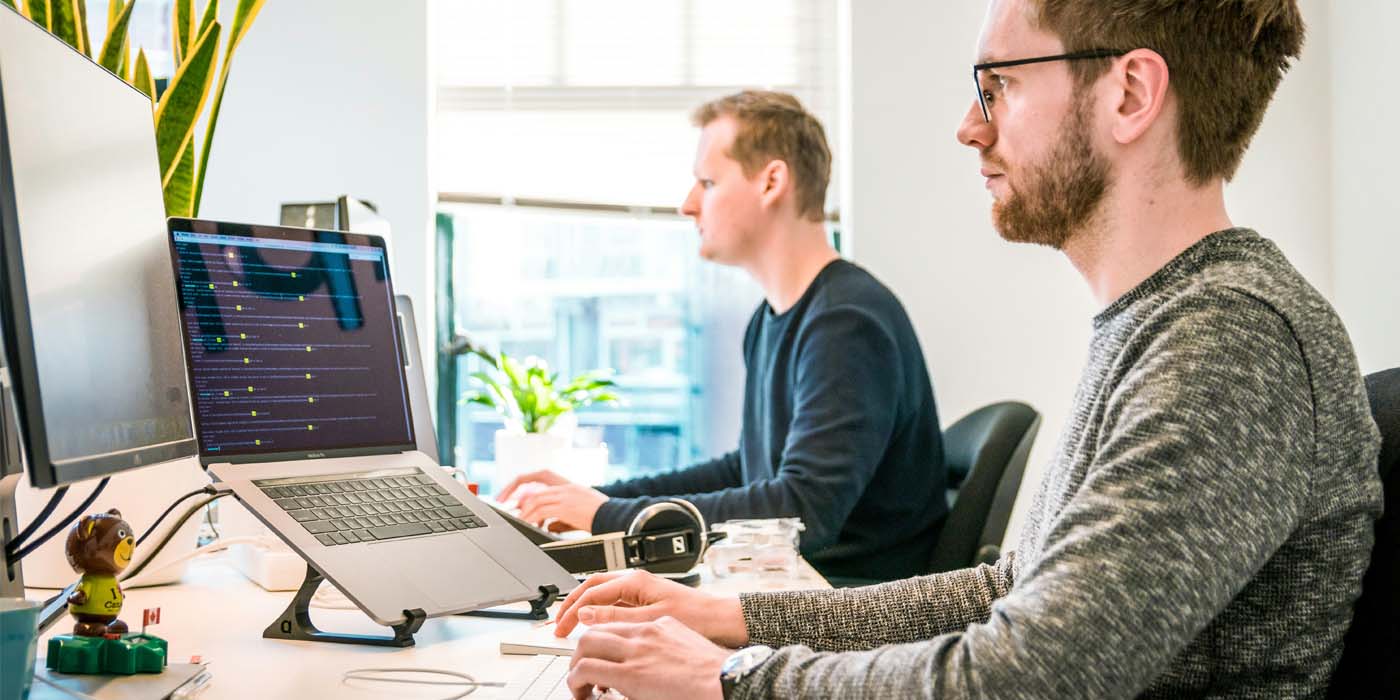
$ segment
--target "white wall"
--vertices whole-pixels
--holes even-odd
[[[374,202],[391,224],[391,272],[397,290],[414,298],[424,352],[433,347],[432,225],[427,146],[429,108],[426,0],[386,3],[375,0],[280,0],[267,3],[237,51],[223,104],[200,213],[202,217],[254,223],[278,223],[281,202],[329,201],[345,193]],[[224,2],[221,17],[227,35],[235,3]]]
[[[1333,167],[1332,176],[1335,293],[1337,306],[1354,340],[1363,373],[1400,366],[1400,192],[1400,178],[1395,169],[1400,153],[1400,93],[1395,87],[1400,58],[1395,51],[1393,29],[1400,25],[1400,4],[1390,0],[1349,0],[1332,4],[1333,61],[1331,66]]]
[[[844,149],[848,173],[843,213],[857,259],[901,296],[921,337],[945,425],[985,403],[1014,398],[1033,404],[1045,417],[1006,539],[1012,544],[1066,419],[1087,349],[1092,315],[1097,309],[1079,276],[1061,255],[1048,249],[1003,243],[989,224],[990,199],[982,187],[976,152],[957,143],[954,130],[975,97],[970,70],[985,3],[929,3],[918,0],[848,1],[850,73],[844,86],[849,133]],[[1236,224],[1254,226],[1277,242],[1323,293],[1331,291],[1329,128],[1327,7],[1323,0],[1303,0],[1304,11],[1315,27],[1305,58],[1286,79],[1243,168],[1227,195]]]

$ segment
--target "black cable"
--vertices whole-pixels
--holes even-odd
[[[213,502],[231,493],[225,492],[215,494],[195,505],[185,512],[176,523],[168,530],[164,536],[151,552],[137,565],[119,577],[119,581],[127,580],[141,573],[157,556],[173,538],[183,525],[194,515]]]
[[[204,493],[212,495],[215,491],[212,486],[207,486],[183,495],[170,504],[135,542],[135,546],[139,547],[152,533],[154,533],[160,524],[179,504],[193,497]]]
[[[8,548],[6,553],[11,564],[18,562],[53,537],[67,528],[70,523],[79,519],[103,491],[109,482],[110,477],[104,477],[90,495],[72,512],[56,525],[37,538],[37,540],[12,553]]]
[[[30,535],[41,526],[44,521],[51,515],[68,491],[68,486],[63,486],[53,493],[50,499],[27,527],[12,538],[8,546],[11,550],[19,548]]]

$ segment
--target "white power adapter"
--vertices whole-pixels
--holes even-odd
[[[269,591],[291,591],[299,588],[306,575],[306,562],[276,537],[239,502],[233,498],[226,498],[219,503],[219,515],[220,528],[224,536],[256,536],[255,542],[241,542],[228,547],[228,560],[231,565],[250,580]]]

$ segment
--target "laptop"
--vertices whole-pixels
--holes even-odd
[[[537,598],[540,586],[555,585],[561,594],[578,585],[568,573],[416,448],[414,409],[410,404],[385,244],[382,237],[343,232],[172,218],[168,223],[201,463],[263,522],[380,625],[404,623],[404,610],[420,609],[431,617]]]

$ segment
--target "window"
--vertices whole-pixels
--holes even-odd
[[[835,0],[607,0],[438,0],[429,6],[436,102],[431,151],[439,206],[439,329],[447,339],[461,333],[490,348],[543,358],[565,376],[600,367],[614,368],[629,405],[622,408],[589,408],[578,415],[583,434],[609,445],[609,479],[676,467],[735,448],[743,386],[741,335],[761,293],[743,272],[699,261],[693,224],[674,211],[689,189],[697,136],[688,114],[700,102],[750,86],[793,92],[818,116],[835,139]],[[439,379],[439,426],[451,444],[443,445],[443,459],[468,467],[475,479],[489,482],[494,432],[502,423],[491,410],[457,404],[476,360],[459,359]],[[838,183],[831,183],[829,201],[838,202]]]

